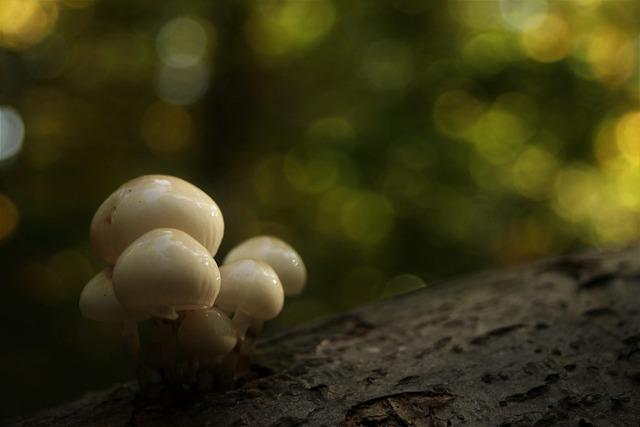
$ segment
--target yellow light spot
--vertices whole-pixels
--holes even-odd
[[[467,92],[459,90],[442,93],[435,102],[433,113],[435,124],[439,131],[447,136],[455,138],[464,137],[481,115],[484,109],[484,105],[472,95]]]
[[[528,198],[535,200],[541,200],[548,197],[551,185],[558,166],[558,162],[552,154],[540,147],[529,147],[521,154],[515,162],[512,169],[513,179],[513,186],[519,193]]]
[[[301,51],[313,45],[322,39],[332,28],[335,18],[335,11],[332,2],[328,0],[303,1],[295,0],[287,0],[278,2],[272,1],[254,3],[254,8],[245,29],[250,43],[259,54],[271,57],[285,56],[297,51]]]
[[[457,18],[470,28],[477,30],[491,29],[500,28],[503,24],[502,18],[500,12],[497,1],[487,1],[451,0],[449,5]]]
[[[596,131],[593,142],[593,149],[594,155],[600,165],[604,167],[610,167],[618,163],[621,154],[617,144],[615,133],[615,122],[610,119],[606,119],[601,122]]]
[[[339,153],[327,150],[315,150],[311,153],[306,153],[294,149],[286,155],[284,166],[285,174],[292,187],[302,192],[315,193],[325,191],[336,184],[340,176],[339,164],[341,161]]]
[[[554,185],[554,197],[552,205],[554,210],[561,216],[575,222],[588,220],[591,215],[603,204],[605,193],[603,186],[603,181],[596,170],[591,167],[584,165],[578,165],[569,167],[559,173],[556,178]]]
[[[517,156],[528,138],[531,132],[518,117],[506,111],[502,111],[498,109],[494,109],[481,117],[474,126],[472,140],[477,151],[481,155],[489,162],[493,164],[503,164],[512,160]]]
[[[540,62],[549,63],[559,61],[566,57],[571,50],[573,45],[571,31],[565,20],[561,16],[549,14],[539,26],[528,30],[522,33],[521,40],[522,47],[527,55],[533,59]]]
[[[0,0],[0,45],[11,48],[21,49],[36,44],[46,36],[52,28],[58,18],[58,11],[59,7],[58,2],[54,1],[26,0]]]
[[[547,0],[538,0],[534,1],[526,0],[500,0],[500,8],[502,16],[506,23],[511,27],[519,31],[532,29],[540,25],[543,21],[548,7]]]
[[[19,212],[16,206],[11,199],[0,193],[0,241],[4,240],[14,232],[19,222]]]
[[[394,212],[392,207],[385,197],[375,193],[369,193],[365,192],[358,195],[346,203],[343,207],[341,214],[341,222],[345,233],[348,237],[364,246],[372,246],[381,242],[389,233],[393,227],[394,223]]]
[[[171,153],[179,151],[188,145],[190,140],[192,125],[192,119],[188,112],[182,107],[157,102],[149,107],[142,117],[141,130],[144,141],[153,152],[164,153]]]
[[[620,243],[627,242],[637,237],[639,233],[639,227],[637,214],[633,213],[628,210],[618,206],[612,205],[604,205],[593,212],[593,227],[596,233],[596,238],[594,243]]]
[[[608,85],[614,85],[619,84],[627,80],[632,74],[637,64],[637,52],[630,37],[624,33],[612,27],[601,27],[592,33],[587,39],[586,59],[590,66],[592,72],[598,80]]]
[[[640,166],[640,111],[634,111],[626,114],[619,119],[616,125],[615,130],[616,142],[619,149],[629,163],[635,166]]]
[[[613,189],[622,206],[635,212],[640,212],[640,190],[640,170],[636,167],[628,167],[617,170],[612,176],[613,184]]]
[[[497,32],[489,32],[476,35],[466,43],[463,49],[463,59],[476,71],[484,75],[491,75],[499,72],[513,59],[515,50],[513,45],[513,41],[509,34]]]

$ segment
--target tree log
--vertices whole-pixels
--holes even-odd
[[[259,353],[251,372],[231,391],[202,396],[194,394],[150,398],[139,395],[133,382],[90,394],[71,404],[10,421],[12,426],[267,426],[322,425],[447,426],[639,426],[640,414],[640,245],[605,251],[596,250],[539,262],[529,267],[480,274],[435,285],[357,309],[259,342]]]

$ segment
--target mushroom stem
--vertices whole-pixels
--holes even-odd
[[[141,353],[140,346],[140,342],[138,326],[137,322],[133,320],[127,320],[124,324],[123,335],[129,352],[131,356],[139,383],[141,387],[144,385],[145,381],[144,375],[142,367],[140,353]]]
[[[124,323],[123,335],[126,341],[128,349],[132,357],[132,359],[136,367],[140,364],[140,342],[139,337],[138,326],[136,322],[130,320]]]
[[[220,373],[218,377],[218,386],[220,390],[227,390],[233,387],[235,379],[235,372],[238,360],[238,355],[236,349],[235,349],[223,357],[220,363],[219,370]]]
[[[162,368],[167,379],[173,380],[177,356],[177,345],[176,341],[175,328],[174,329],[175,322],[162,319],[156,319],[156,325],[158,326],[161,355],[162,355],[161,360]]]
[[[241,310],[237,310],[234,315],[232,321],[237,332],[239,342],[241,342],[245,337],[247,331],[251,325],[253,318]]]
[[[255,343],[263,328],[264,322],[260,320],[254,319],[251,323],[240,346],[236,370],[238,373],[247,372],[249,369],[252,355],[255,349]]]

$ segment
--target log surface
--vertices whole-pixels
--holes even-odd
[[[134,384],[117,385],[111,389],[89,394],[73,403],[9,422],[14,426],[298,426],[361,426],[639,426],[640,414],[640,245],[625,248],[569,255],[513,270],[483,273],[439,284],[380,302],[259,342],[259,356],[250,374],[235,389],[224,393],[152,399],[140,397]]]

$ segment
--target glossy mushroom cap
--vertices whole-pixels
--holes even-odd
[[[127,310],[140,311],[162,318],[177,319],[176,310],[204,309],[212,306],[220,289],[220,275],[217,265],[208,250],[187,233],[175,229],[163,228],[153,230],[143,235],[133,242],[119,257],[114,268],[113,279],[114,289],[116,297]]]
[[[285,242],[277,238],[269,236],[259,236],[247,240],[241,243],[231,250],[224,260],[223,264],[229,264],[242,259],[252,259],[264,262],[271,266],[278,276],[282,284],[286,296],[299,294],[303,289],[305,285],[307,275],[305,266],[299,254],[289,245]]]
[[[92,278],[84,287],[81,293],[79,301],[79,308],[83,316],[88,319],[106,322],[116,322],[123,323],[129,321],[141,321],[147,319],[149,316],[142,313],[127,313],[115,296],[112,284],[112,273],[111,269],[105,269]]]
[[[140,176],[124,184],[106,199],[98,209],[92,220],[90,231],[91,243],[97,254],[111,265],[115,263],[119,255],[136,239],[145,233],[156,228],[170,227],[184,231],[207,248],[212,255],[216,254],[224,233],[224,224],[222,214],[216,203],[205,193],[195,186],[179,178],[161,175]]]
[[[185,313],[185,317],[180,326],[178,333],[178,339],[180,344],[186,353],[192,355],[202,357],[211,358],[224,355],[230,352],[235,346],[237,342],[237,336],[236,331],[230,318],[215,308],[189,311]]]
[[[257,260],[246,259],[220,266],[221,282],[221,289],[216,303],[221,309],[231,312],[241,311],[253,319],[262,320],[269,320],[275,317],[281,312],[284,302],[284,292],[280,281],[274,270],[267,264]]]

